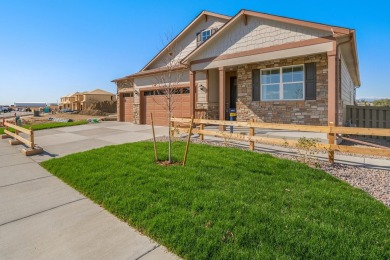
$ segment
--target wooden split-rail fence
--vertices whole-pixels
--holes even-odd
[[[39,154],[43,152],[43,148],[36,146],[35,142],[34,141],[34,131],[30,126],[30,130],[17,125],[7,122],[3,119],[2,126],[5,127],[4,132],[4,133],[1,137],[1,139],[12,138],[14,138],[8,141],[12,145],[16,145],[23,144],[27,146],[27,149],[22,149],[22,153],[27,156],[33,155],[35,154]],[[13,133],[11,130],[12,128],[14,131]],[[22,133],[25,136],[21,136]]]
[[[334,163],[335,151],[346,153],[359,154],[390,157],[390,148],[363,147],[340,145],[336,144],[336,135],[365,135],[390,137],[390,129],[347,127],[336,126],[332,123],[327,126],[319,126],[269,123],[256,122],[253,120],[246,122],[199,119],[194,119],[194,124],[198,127],[191,132],[199,135],[202,142],[205,136],[213,136],[231,140],[246,141],[249,143],[249,149],[254,151],[255,143],[293,147],[297,147],[299,141],[295,140],[289,140],[282,138],[264,137],[255,135],[255,128],[266,129],[271,129],[323,133],[327,133],[328,143],[316,143],[314,148],[321,150],[327,150],[329,162]],[[188,128],[182,126],[190,123],[192,119],[184,118],[171,118],[171,135],[173,136],[175,132],[182,133],[188,133]],[[245,127],[249,128],[249,134],[231,133],[223,131],[205,130],[206,125],[216,125],[222,127],[230,126],[237,127]]]

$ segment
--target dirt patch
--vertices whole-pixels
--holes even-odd
[[[156,163],[163,166],[175,166],[182,165],[182,163],[180,162],[175,162],[163,161],[160,161],[156,162]]]
[[[84,115],[97,116],[105,116],[109,114],[116,113],[117,109],[117,103],[116,101],[112,102],[108,101],[103,101],[105,102],[100,102],[93,104],[81,111],[80,110],[80,114]]]
[[[53,118],[70,119],[73,121],[83,121],[92,118],[97,118],[101,120],[103,120],[107,118],[107,116],[102,116],[94,117],[90,115],[71,114],[65,113],[58,113],[56,114],[46,114],[38,117],[30,116],[24,116],[21,118],[23,126],[24,125],[32,125],[46,123],[51,122],[48,118]],[[116,116],[114,115],[109,117],[110,119],[113,118],[116,120]],[[9,119],[7,120],[11,120],[13,119]]]

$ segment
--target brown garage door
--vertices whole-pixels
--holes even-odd
[[[134,121],[133,104],[133,99],[132,94],[128,93],[124,94],[123,93],[122,106],[123,110],[122,111],[123,115],[122,119],[123,118],[125,122],[132,122]]]
[[[168,126],[167,98],[163,95],[159,95],[157,91],[148,91],[143,93],[142,112],[143,122],[150,125],[151,121],[150,114],[153,113],[153,120],[155,125],[164,126]],[[172,117],[190,117],[190,96],[187,89],[182,89],[178,94],[174,94],[172,104],[173,107],[172,112]]]

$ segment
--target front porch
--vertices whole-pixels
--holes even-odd
[[[190,84],[191,106],[190,104],[191,112],[196,118],[200,116],[199,112],[203,112],[201,115],[209,119],[220,120],[227,120],[229,117],[229,109],[236,109],[237,105],[237,67],[229,67],[231,68],[215,69],[211,69],[203,71],[194,72],[190,72]],[[205,76],[203,80],[198,76],[201,72]]]
[[[248,64],[240,64],[216,68],[190,71],[190,84],[191,116],[200,117],[199,111],[203,111],[202,116],[216,120],[229,120],[229,109],[237,109],[237,121],[246,121],[252,118],[259,122],[293,124],[326,125],[330,122],[336,122],[336,106],[335,57],[333,53],[323,53],[321,54],[309,55],[292,58],[270,60]],[[265,94],[261,87],[260,78],[260,71],[276,68],[294,67],[292,66],[302,66],[304,78],[302,82],[302,98],[295,100],[266,100],[261,96]],[[311,79],[312,87],[310,90],[308,84]],[[310,72],[313,79],[308,78]]]

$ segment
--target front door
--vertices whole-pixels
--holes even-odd
[[[230,78],[230,108],[236,108],[237,96],[237,77],[235,76],[231,77]]]

